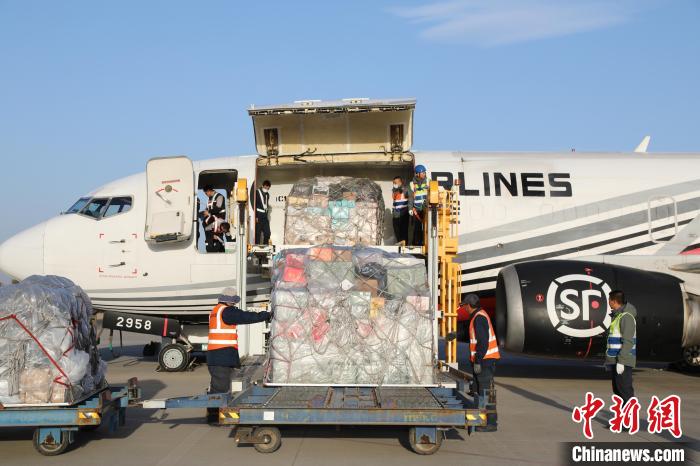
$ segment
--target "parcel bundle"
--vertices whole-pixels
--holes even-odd
[[[302,249],[287,249],[274,257],[272,302],[273,318],[271,326],[270,351],[267,380],[271,384],[412,385],[432,385],[434,381],[433,358],[433,318],[429,304],[429,290],[424,261],[413,256],[386,252],[375,248],[328,246],[320,246]]]
[[[342,177],[316,177],[302,179],[295,183],[286,201],[285,232],[285,243],[295,245],[332,244],[351,246],[358,245],[378,245],[382,242],[384,205],[381,189],[377,183],[365,178],[354,178]]]
[[[101,360],[96,345],[96,335],[91,320],[93,310],[89,299],[82,289],[66,278],[54,276],[32,276],[17,284],[0,287],[0,404],[15,404],[71,403],[105,385],[106,363]]]

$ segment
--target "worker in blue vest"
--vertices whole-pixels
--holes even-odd
[[[407,191],[403,184],[403,178],[398,176],[393,179],[392,197],[393,201],[392,208],[392,216],[394,233],[396,238],[396,243],[400,245],[407,245],[408,241],[408,223],[409,225],[408,202]]]
[[[409,184],[409,188],[407,192],[408,202],[408,213],[410,217],[409,221],[410,225],[408,230],[412,233],[411,244],[418,246],[423,245],[424,236],[423,229],[423,222],[426,208],[428,190],[427,175],[426,167],[418,164],[415,168],[415,175],[413,179]]]
[[[636,365],[636,309],[632,304],[627,302],[623,291],[616,290],[609,293],[609,305],[612,311],[612,320],[608,329],[606,354],[605,359],[606,368],[611,372],[613,392],[626,402],[634,396],[633,379],[633,370]]]

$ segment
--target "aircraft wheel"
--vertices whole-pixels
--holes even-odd
[[[171,343],[161,348],[158,358],[160,366],[167,372],[177,372],[182,371],[189,365],[189,354],[186,348],[180,344],[173,344]]]
[[[700,367],[700,345],[697,345],[689,347],[683,349],[683,360],[688,366],[693,367]]]

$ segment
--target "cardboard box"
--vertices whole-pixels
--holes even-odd
[[[372,297],[377,297],[379,293],[379,285],[377,279],[362,279],[357,282],[355,286],[355,290],[359,291],[368,292],[370,293]]]
[[[21,372],[20,377],[20,398],[23,403],[33,404],[49,402],[50,396],[50,391],[52,383],[50,371],[48,368],[37,368],[35,369],[26,369]]]
[[[328,196],[324,194],[314,194],[312,197],[310,203],[309,201],[309,206],[315,207],[326,208],[328,207]]]
[[[296,207],[305,207],[307,206],[309,202],[308,198],[292,196],[288,196],[287,201],[288,205]]]
[[[370,318],[374,319],[378,317],[381,313],[385,306],[385,298],[381,297],[372,297],[370,301]]]
[[[68,390],[64,387],[57,384],[53,384],[53,389],[50,398],[50,403],[63,403],[67,401],[67,396]]]
[[[349,249],[345,250],[341,250],[335,249],[336,260],[346,262],[351,262],[352,260],[352,250]]]
[[[329,247],[314,247],[309,250],[308,257],[313,260],[326,261],[331,261],[333,258],[333,249]]]

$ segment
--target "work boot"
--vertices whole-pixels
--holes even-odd
[[[217,408],[207,408],[206,417],[206,422],[209,424],[218,424],[219,420],[219,409]]]

